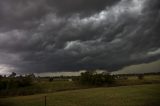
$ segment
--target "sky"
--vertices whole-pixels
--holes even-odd
[[[160,60],[157,60],[159,61],[155,61],[150,63],[145,63],[134,65],[128,66],[121,69],[117,71],[112,72],[112,74],[136,74],[134,73],[139,74],[147,73],[156,72],[154,73],[159,72],[160,72]]]
[[[160,62],[155,62],[160,60],[160,0],[0,0],[0,73],[16,72],[19,73],[34,73],[57,72],[69,72],[67,71],[77,72],[80,70],[94,70],[99,69],[106,70],[110,72],[120,70],[130,66],[140,65],[152,63],[158,66]]]

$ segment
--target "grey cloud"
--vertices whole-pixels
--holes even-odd
[[[93,13],[97,10],[99,10],[99,11],[105,8],[107,4],[108,6],[111,5],[112,5],[118,1],[120,0],[113,0],[115,1],[109,0],[93,0],[95,1],[89,0],[69,0],[65,1],[59,0],[29,0],[25,1],[19,0],[1,0],[0,5],[0,25],[4,27],[4,28],[0,30],[5,31],[8,29],[21,28],[31,29],[35,27],[37,27],[37,25],[42,17],[51,12],[52,14],[53,12],[59,15],[76,14],[83,12],[87,15],[88,14]],[[88,11],[87,13],[85,12]]]
[[[4,1],[2,0],[0,8],[1,23],[0,28],[0,55],[1,59],[0,64],[5,64],[14,67],[15,71],[22,72],[34,72],[57,71],[74,71],[84,69],[103,69],[111,71],[117,70],[129,65],[135,64],[146,63],[160,59],[160,55],[158,54],[160,46],[159,40],[160,40],[159,34],[160,20],[160,10],[159,6],[160,2],[156,0],[153,2],[150,0],[115,0],[114,2],[111,0],[93,0],[95,1],[87,0],[79,0],[75,1],[71,0],[62,2],[55,0],[50,1],[48,0],[31,0],[25,1],[15,0],[15,2],[8,0]],[[3,6],[9,6],[6,8]],[[10,11],[7,14],[6,11]],[[4,53],[6,58],[4,58]]]
[[[55,6],[56,12],[60,15],[67,15],[68,17],[68,13],[70,15],[75,13],[79,13],[79,14],[84,15],[91,14],[89,15],[96,13],[94,12],[98,12],[106,8],[106,6],[109,7],[115,4],[121,0],[113,0],[115,1],[111,0],[69,0],[65,1],[61,0],[47,0],[47,2],[49,5],[50,6]]]

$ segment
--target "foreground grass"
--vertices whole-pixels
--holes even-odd
[[[46,81],[42,82],[37,82],[32,85],[32,86],[17,88],[4,90],[0,90],[0,98],[3,97],[17,96],[20,95],[18,96],[26,95],[30,95],[44,93],[48,93],[60,91],[70,90],[79,89],[86,88],[86,86],[83,86],[78,84],[74,82],[64,81],[54,81],[52,82]]]
[[[147,85],[143,85],[127,86],[116,87],[104,88],[96,88],[79,90],[67,91],[60,92],[54,93],[37,95],[27,96],[21,96],[17,97],[7,98],[0,99],[0,106],[44,106],[44,96],[47,96],[47,106],[160,106],[160,101],[159,103],[160,97],[160,84],[151,84]]]

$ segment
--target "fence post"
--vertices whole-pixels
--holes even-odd
[[[46,95],[45,97],[45,106],[46,106]]]

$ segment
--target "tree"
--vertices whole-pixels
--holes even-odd
[[[144,75],[143,74],[139,74],[138,77],[138,79],[142,80],[144,77]]]
[[[16,77],[16,73],[14,72],[13,72],[8,76],[12,78],[15,77]]]
[[[110,84],[114,83],[115,79],[115,77],[111,75],[106,74],[108,75],[106,75],[102,73],[103,74],[99,74],[91,72],[84,72],[86,73],[82,73],[79,80],[80,82],[81,83],[87,85],[85,84],[90,85],[101,86],[105,84]]]

